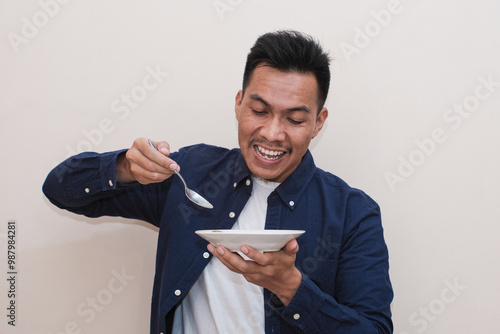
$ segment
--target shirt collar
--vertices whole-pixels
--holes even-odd
[[[297,168],[276,190],[279,195],[283,201],[289,208],[293,210],[295,206],[299,201],[307,186],[310,182],[312,178],[316,171],[316,167],[312,155],[308,149],[300,164]]]
[[[311,180],[316,170],[316,167],[312,155],[308,149],[297,169],[274,190],[277,192],[284,204],[293,210],[295,206],[299,201],[305,189]],[[235,163],[234,172],[234,181],[235,188],[244,180],[250,179],[251,175],[250,171],[248,168],[240,151]]]
[[[236,160],[233,171],[234,171],[234,185],[235,187],[240,184],[241,181],[246,180],[244,179],[249,180],[251,176],[251,174],[241,153],[241,150],[238,150],[239,153]]]

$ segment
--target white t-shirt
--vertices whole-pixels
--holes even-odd
[[[195,334],[199,333],[210,334],[222,334],[226,333],[235,334],[243,333],[254,334],[264,333],[265,320],[264,315],[264,305],[263,288],[248,282],[241,274],[234,273],[228,269],[216,258],[212,258],[175,313],[173,329],[174,334]],[[252,193],[249,199],[232,229],[264,229],[267,210],[267,199],[270,193],[280,184],[252,177],[253,184]]]

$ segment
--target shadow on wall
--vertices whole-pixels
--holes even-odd
[[[149,327],[151,295],[153,283],[157,237],[157,228],[145,222],[113,217],[89,218],[58,209],[46,201],[58,215],[93,225],[109,223],[122,225],[112,231],[95,226],[95,231],[85,235],[72,235],[72,241],[57,240],[36,251],[32,250],[23,254],[22,293],[19,297],[19,305],[23,304],[23,317],[34,320],[23,326],[37,326],[26,330],[34,330],[40,333],[53,333],[103,332],[139,333],[147,331]]]
[[[106,216],[95,218],[91,218],[81,215],[76,214],[63,209],[61,209],[55,206],[44,196],[44,201],[51,211],[53,211],[55,215],[62,216],[69,219],[73,221],[77,221],[84,222],[89,224],[96,225],[106,223],[118,223],[122,224],[129,225],[141,226],[147,228],[152,231],[158,232],[159,228],[151,224],[144,221],[120,217],[116,217]]]

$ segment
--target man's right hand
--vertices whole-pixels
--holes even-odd
[[[118,157],[116,171],[117,181],[125,183],[137,181],[142,184],[157,183],[169,178],[176,170],[179,171],[180,169],[176,162],[168,158],[170,151],[169,144],[165,141],[153,142],[158,149],[158,151],[151,146],[146,138],[137,138],[134,142],[131,148],[124,154],[122,154]]]

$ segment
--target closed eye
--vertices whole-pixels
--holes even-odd
[[[299,125],[303,123],[303,121],[298,121],[291,118],[288,118],[288,121],[293,124],[295,125]]]
[[[253,109],[252,108],[252,112],[257,115],[262,115],[266,114],[266,111],[261,111]]]

